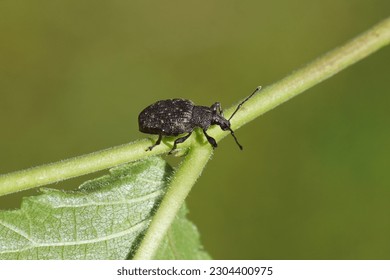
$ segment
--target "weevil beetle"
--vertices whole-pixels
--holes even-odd
[[[228,120],[224,118],[220,102],[216,102],[210,107],[195,105],[192,101],[184,99],[171,99],[158,101],[144,109],[138,116],[139,130],[144,133],[159,135],[158,139],[155,144],[146,149],[150,151],[155,147],[160,144],[163,136],[178,136],[185,133],[188,134],[175,140],[173,147],[169,153],[170,154],[177,148],[177,144],[182,143],[190,137],[195,127],[200,127],[209,142],[214,149],[217,145],[215,139],[210,136],[206,132],[211,125],[219,125],[222,130],[229,130],[235,141],[242,151],[243,147],[239,143],[231,127],[230,121],[240,108],[247,101],[257,92],[262,88],[259,86],[245,99],[239,104]]]

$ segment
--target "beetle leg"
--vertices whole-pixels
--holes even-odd
[[[153,148],[161,143],[162,137],[162,135],[160,134],[158,139],[155,144],[147,148],[146,151],[152,151]]]
[[[189,138],[192,133],[192,131],[190,132],[185,136],[177,139],[174,142],[173,148],[171,150],[168,154],[172,154],[173,151],[177,148],[177,144],[182,143],[187,139]]]
[[[213,138],[207,134],[205,129],[203,129],[203,131],[208,141],[212,146],[213,148],[217,148],[217,144],[214,138]]]

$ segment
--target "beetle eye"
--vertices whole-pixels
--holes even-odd
[[[226,130],[228,130],[230,126],[230,122],[228,121],[226,122],[222,122],[220,125],[221,129],[225,131]]]

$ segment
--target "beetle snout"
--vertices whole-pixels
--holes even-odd
[[[229,130],[230,126],[230,121],[226,120],[227,121],[221,122],[220,127],[221,129],[225,131],[228,130]]]

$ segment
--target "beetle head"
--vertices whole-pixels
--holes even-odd
[[[245,102],[249,100],[255,93],[261,90],[261,86],[259,86],[253,91],[251,95],[250,95],[239,104],[236,109],[230,117],[229,119],[225,119],[222,114],[219,103],[215,103],[212,107],[213,111],[212,122],[212,124],[216,124],[220,126],[221,129],[225,131],[229,130],[235,141],[241,150],[243,149],[242,145],[240,145],[236,137],[235,136],[234,132],[231,128],[231,126],[230,121],[237,112]],[[216,113],[218,108],[220,110],[220,114]]]
[[[229,129],[231,124],[230,125],[230,121],[224,118],[223,116],[216,112],[213,112],[211,122],[212,125],[216,125],[220,126],[221,129],[225,131]]]
[[[240,145],[236,137],[235,136],[234,132],[231,128],[230,120],[225,119],[224,117],[215,112],[212,116],[211,124],[215,125],[219,125],[222,130],[224,131],[229,130],[235,141],[241,150],[243,149],[242,145]]]
[[[226,120],[226,119],[222,117],[219,124],[218,124],[222,130],[227,131],[225,130],[229,130],[231,125],[229,120]]]

